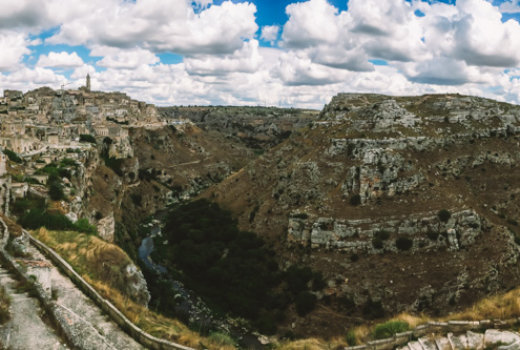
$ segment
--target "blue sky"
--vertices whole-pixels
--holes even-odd
[[[87,73],[91,73],[93,88],[101,90],[121,90],[138,99],[157,104],[253,104],[320,108],[336,93],[347,91],[384,93],[394,95],[452,92],[484,96],[516,103],[520,102],[520,6],[518,0],[461,0],[457,1],[385,0],[311,0],[301,1],[279,0],[126,0],[31,0],[1,1],[3,10],[0,14],[0,89],[14,88],[25,91],[44,85],[56,88],[64,84],[72,88],[81,86]]]

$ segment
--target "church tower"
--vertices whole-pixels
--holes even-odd
[[[90,76],[91,75],[87,74],[86,79],[86,91],[89,92],[91,91],[91,85]]]

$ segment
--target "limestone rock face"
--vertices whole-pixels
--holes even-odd
[[[108,242],[113,242],[114,240],[115,228],[115,223],[114,214],[110,213],[98,221],[96,226],[100,237],[104,240]]]
[[[147,284],[142,272],[133,264],[129,264],[124,268],[125,284],[126,290],[126,294],[130,296],[132,300],[147,307],[151,297],[149,292],[147,288]]]
[[[472,245],[481,232],[483,224],[482,220],[474,210],[466,209],[452,214],[448,222],[441,222],[435,213],[424,213],[401,217],[397,216],[381,217],[377,220],[369,219],[354,220],[322,217],[314,217],[298,212],[292,214],[289,218],[287,235],[289,244],[297,243],[315,248],[331,248],[353,253],[364,253],[375,254],[384,251],[398,252],[394,237],[405,237],[413,242],[410,248],[412,252],[437,250],[443,248],[456,251],[462,247]],[[374,245],[374,240],[381,232],[385,232],[386,238],[381,239],[381,246]]]

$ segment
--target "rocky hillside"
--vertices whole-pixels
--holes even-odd
[[[315,120],[319,112],[314,110],[290,109],[271,107],[256,107],[212,106],[203,107],[190,106],[186,107],[167,107],[159,108],[160,115],[166,119],[188,119],[206,131],[216,131],[233,140],[244,144],[259,151],[266,149],[280,143],[290,135],[293,131],[306,126],[311,122]]]
[[[235,214],[242,229],[254,231],[271,240],[283,262],[308,264],[326,275],[328,288],[318,295],[322,304],[306,318],[293,317],[287,321],[287,327],[297,335],[343,335],[347,328],[363,320],[381,317],[404,311],[443,315],[462,308],[487,295],[515,287],[520,283],[520,271],[517,266],[519,256],[520,230],[518,226],[520,185],[519,155],[520,107],[481,98],[456,95],[428,95],[417,97],[397,97],[357,94],[338,94],[321,112],[319,120],[294,133],[286,140],[216,186],[208,189],[203,195],[216,201]]]

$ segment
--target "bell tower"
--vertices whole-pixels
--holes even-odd
[[[86,79],[86,91],[89,92],[91,91],[91,83],[90,76],[91,75],[87,74]]]

